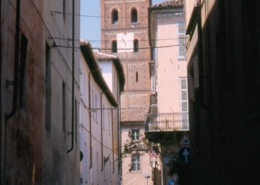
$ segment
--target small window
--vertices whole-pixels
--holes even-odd
[[[117,41],[115,40],[113,41],[112,42],[112,53],[117,53]]]
[[[66,0],[63,0],[63,18],[65,22],[66,20]]]
[[[136,72],[136,82],[138,82],[138,72]]]
[[[134,9],[132,9],[131,14],[131,23],[137,23],[138,21],[138,16],[137,11],[134,7]]]
[[[132,130],[132,140],[134,141],[139,140],[139,130]]]
[[[132,171],[140,171],[140,155],[138,154],[133,154],[132,157]]]
[[[45,82],[46,92],[45,112],[45,126],[46,130],[50,132],[51,130],[51,54],[49,45],[46,42],[45,55]]]
[[[112,24],[116,24],[118,21],[118,12],[115,8],[112,12]]]
[[[139,48],[139,41],[136,39],[135,38],[133,45],[134,43],[134,52],[138,52]]]

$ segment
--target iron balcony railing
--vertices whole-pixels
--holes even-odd
[[[188,113],[159,113],[157,114],[146,114],[145,117],[145,126],[146,132],[150,132],[169,131],[188,131],[189,129],[189,117]]]

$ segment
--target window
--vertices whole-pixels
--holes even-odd
[[[134,7],[131,11],[131,23],[137,23],[138,21],[138,16],[137,11]]]
[[[74,102],[75,106],[74,111],[75,113],[74,114],[75,128],[75,132],[74,130],[75,134],[75,138],[76,148],[77,150],[77,145],[78,131],[78,115],[77,102],[75,98]]]
[[[111,116],[112,110],[110,111],[108,111],[108,126],[109,136],[111,133]]]
[[[51,65],[50,48],[49,46],[46,42],[45,55],[46,65],[45,74],[45,80],[46,94],[45,117],[45,127],[47,131],[50,131],[51,129]]]
[[[133,154],[132,157],[132,171],[140,171],[140,155],[138,154]]]
[[[112,24],[116,24],[118,21],[118,12],[115,8],[112,12],[112,17],[111,15],[112,19]]]
[[[66,0],[63,0],[63,18],[65,22],[66,20]]]
[[[95,93],[95,107],[93,108],[97,109],[97,95]],[[95,112],[95,115],[96,123],[98,123],[97,116],[97,110],[93,112]]]
[[[138,72],[136,72],[136,82],[138,82]]]
[[[65,133],[66,131],[66,87],[64,81],[62,84],[62,127],[64,128],[62,128]]]
[[[106,112],[104,104],[102,106],[103,111],[102,109],[102,116],[101,114],[102,118],[102,126],[104,131],[105,129],[105,114]]]
[[[181,105],[180,103],[181,114],[181,118],[182,122],[181,120],[182,125],[180,125],[181,129],[188,129],[188,125],[189,121],[188,116],[188,100],[187,83],[187,78],[180,78],[180,99]]]
[[[182,21],[182,23],[178,23],[178,35],[179,41],[178,46],[179,44],[178,51],[178,56],[180,59],[184,59],[185,57],[186,50],[185,45],[185,25]]]
[[[139,140],[139,130],[132,130],[132,140],[134,141]]]
[[[135,39],[133,44],[134,46],[134,52],[138,52],[139,48],[139,41],[136,39]]]
[[[111,45],[112,51],[112,53],[117,53],[117,41],[115,40],[112,41],[112,47]]]
[[[26,65],[27,51],[28,41],[26,37],[22,34],[21,39],[21,46],[20,50],[21,54],[20,59],[20,108],[24,110],[26,110]]]
[[[91,106],[92,110],[95,108],[94,105],[94,90],[92,89],[91,99],[92,103],[91,101]],[[94,120],[95,120],[94,113],[95,115],[94,111],[91,111],[92,113],[91,114]]]

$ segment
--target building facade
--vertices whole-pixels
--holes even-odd
[[[173,1],[165,1],[155,4],[149,8],[149,39],[150,45],[153,51],[153,57],[150,66],[150,73],[152,88],[151,103],[151,107],[148,114],[145,117],[146,131],[146,135],[150,142],[160,143],[160,154],[157,159],[156,172],[159,173],[160,183],[165,185],[171,178],[176,183],[178,183],[178,175],[183,179],[180,170],[183,167],[188,164],[177,164],[181,167],[178,168],[170,166],[170,162],[176,157],[180,148],[178,142],[183,134],[184,131],[189,131],[188,104],[187,70],[187,68],[185,41],[185,28],[183,6],[183,1]],[[167,143],[161,139],[169,137]],[[177,142],[171,142],[175,139]]]
[[[124,87],[125,80],[122,66],[119,59],[115,56],[93,51],[90,44],[86,41],[81,41],[81,55],[80,64],[81,73],[80,77],[81,81],[81,100],[80,113],[81,111],[80,120],[80,135],[82,159],[81,164],[81,184],[111,184],[116,185],[121,183],[121,170],[120,165],[121,165],[119,157],[120,153],[119,143],[120,141],[120,134],[119,109],[120,95]]]
[[[150,55],[150,49],[148,39],[148,13],[147,9],[151,4],[151,0],[121,0],[115,1],[105,0],[101,0],[101,48],[102,52],[117,55],[122,62],[126,80],[124,91],[122,94],[120,103],[121,107],[120,113],[121,127],[121,135],[122,139],[121,146],[123,147],[127,140],[131,139],[133,137],[128,133],[135,133],[139,135],[144,129],[144,115],[149,111],[150,95],[151,90],[150,87],[149,69]],[[136,151],[132,151],[134,152],[122,158],[122,184],[144,184],[148,180],[148,184],[152,184],[152,178],[146,179],[143,174],[149,174],[151,177],[151,168],[148,155],[145,151],[143,155],[136,155]],[[132,169],[132,161],[135,161],[136,168]],[[130,173],[128,170],[131,168]]]
[[[192,184],[256,184],[260,181],[258,173],[260,166],[258,161],[260,144],[258,143],[252,144],[252,141],[258,141],[260,138],[259,134],[260,130],[259,121],[259,92],[260,88],[259,79],[259,48],[260,44],[259,13],[260,6],[259,1],[249,1],[241,0],[235,1],[215,0],[197,1],[194,0],[185,2],[185,9],[187,32],[186,32],[189,37],[187,45],[189,104],[191,147],[191,162]],[[247,151],[256,151],[252,153]]]
[[[79,0],[71,1],[66,0],[60,1],[43,1],[15,0],[7,1],[5,0],[0,2],[1,26],[1,51],[0,73],[1,87],[0,92],[1,106],[0,163],[1,167],[0,174],[1,180],[0,184],[79,184],[79,140],[78,127],[79,89],[77,84],[79,84],[79,69],[78,71],[79,53],[75,52],[75,47],[79,47],[79,43],[73,40],[79,39],[79,18],[72,15],[79,13]]]

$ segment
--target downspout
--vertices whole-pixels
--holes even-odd
[[[91,88],[90,77],[91,72],[92,74],[91,70],[88,74],[88,85],[89,93],[88,91],[89,99],[88,97],[89,101],[89,130],[90,134],[89,135],[90,139],[89,137],[90,145],[90,162],[89,169],[92,168],[92,130],[91,115],[91,110],[90,112],[91,108]]]
[[[0,134],[1,132],[0,139],[0,183],[2,183],[2,150],[3,152],[2,147],[2,135],[3,137],[2,130],[2,105],[1,107],[2,103],[1,104],[2,96],[2,88],[1,88],[2,86],[0,85],[0,124],[1,122],[0,127]],[[2,36],[2,31],[1,31],[0,40],[0,81],[2,84],[2,38],[1,40]],[[2,18],[2,10],[1,12],[2,4],[2,0],[0,0],[0,18]],[[3,30],[2,29],[2,23],[0,23],[0,30]]]
[[[103,171],[104,162],[103,155],[104,155],[103,152],[103,119],[101,118],[103,118],[102,114],[103,116],[103,111],[102,102],[103,104],[102,99],[102,94],[105,92],[101,92],[100,95],[100,105],[101,109],[100,113],[101,131],[100,130],[101,138],[101,171]]]
[[[75,97],[74,88],[74,75],[75,61],[74,57],[75,41],[75,10],[75,0],[72,0],[72,117],[71,122],[72,120],[71,129],[71,148],[66,152],[69,153],[74,149],[74,136],[75,132],[74,129],[75,125],[74,114],[75,105],[74,107],[74,95]]]
[[[7,153],[6,149],[7,147],[7,128],[8,120],[14,116],[17,110],[17,106],[18,82],[19,64],[18,58],[19,60],[19,50],[20,32],[20,0],[17,0],[16,3],[16,17],[15,36],[15,52],[14,71],[13,90],[13,103],[11,112],[8,115],[6,112],[5,117],[5,131],[4,155],[4,182],[6,179],[6,167],[7,159],[6,161]]]
[[[203,109],[209,109],[208,104],[207,106],[204,100],[204,71],[203,66],[204,68],[203,53],[202,35],[202,28],[201,11],[202,6],[201,4],[201,0],[199,0],[198,3],[198,52],[199,70],[199,97],[200,107]]]
[[[114,161],[115,163],[114,158],[114,150],[115,152],[114,145],[114,139],[113,141],[114,135],[114,126],[113,122],[114,124],[113,110],[111,110],[111,111],[112,125],[111,123],[112,127],[111,130],[112,128],[112,138],[111,136],[112,140],[112,163],[113,165],[112,172],[114,175]]]

